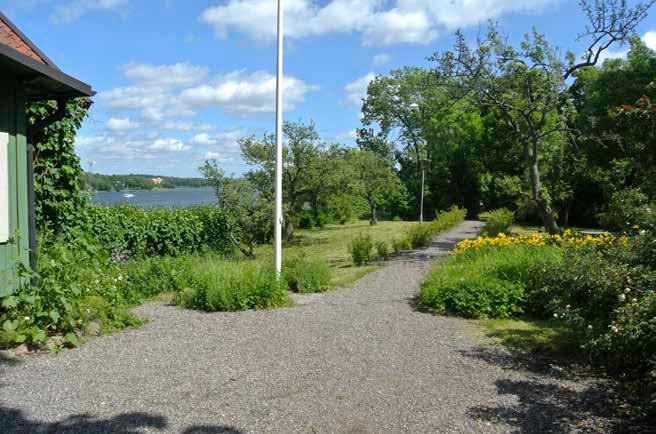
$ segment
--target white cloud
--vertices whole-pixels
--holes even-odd
[[[181,122],[178,118],[195,116],[197,108],[218,107],[230,113],[244,114],[275,111],[275,76],[263,71],[248,73],[243,70],[236,71],[217,77],[212,80],[205,80],[208,74],[207,68],[197,66],[185,63],[170,65],[131,64],[123,68],[124,75],[135,83],[127,86],[115,88],[99,93],[99,99],[104,102],[112,109],[130,111],[138,110],[144,121],[151,123],[159,123],[163,129],[180,131],[201,130],[211,130],[212,126],[195,126],[190,122]],[[285,110],[293,110],[299,103],[303,102],[306,94],[317,89],[294,77],[285,77],[283,84]]]
[[[372,72],[371,72],[361,77],[346,85],[344,89],[347,95],[346,99],[349,104],[358,106],[362,104],[362,100],[366,95],[369,83],[377,76]]]
[[[196,144],[203,145],[214,145],[218,142],[216,138],[211,137],[208,133],[199,133],[194,136],[191,141]]]
[[[597,65],[600,66],[607,60],[616,59],[625,59],[628,53],[628,49],[626,50],[616,51],[610,50],[606,50],[601,53],[598,60]]]
[[[111,117],[107,123],[107,128],[115,132],[123,132],[136,129],[142,125],[140,123],[133,121],[128,117],[122,118]]]
[[[275,111],[275,97],[276,79],[274,75],[262,71],[251,73],[243,71],[235,71],[219,78],[212,84],[206,84],[184,90],[180,96],[180,101],[192,107],[219,107],[229,112],[242,114],[251,113],[271,112]],[[283,81],[283,106],[285,110],[293,110],[297,104],[303,102],[306,93],[316,90],[315,86],[309,85],[300,80],[293,77],[285,77]]]
[[[209,151],[204,154],[204,159],[209,160],[215,160],[219,162],[227,162],[232,161],[235,159],[234,158],[226,156],[219,152]]]
[[[56,6],[50,19],[56,23],[69,23],[75,21],[88,12],[99,11],[114,11],[129,4],[129,0],[73,0]]]
[[[126,77],[145,87],[166,88],[175,88],[189,86],[199,83],[207,77],[209,71],[207,67],[197,66],[187,63],[178,63],[170,65],[157,65],[132,63],[123,67],[123,72]]]
[[[652,50],[656,50],[656,31],[648,31],[642,38],[647,47],[651,49]]]
[[[388,64],[391,60],[391,56],[389,54],[385,53],[380,53],[382,54],[378,54],[373,57],[373,63],[375,66],[379,66]]]
[[[177,139],[161,139],[161,138],[154,141],[148,148],[151,150],[173,152],[180,152],[185,151],[191,149],[191,146],[188,145]]]
[[[386,2],[379,0],[329,0],[325,2],[314,2],[310,0],[287,0],[285,6],[285,35],[293,39],[332,33],[345,33],[358,32],[363,35],[363,43],[367,45],[389,45],[399,43],[416,43],[427,44],[436,38],[440,29],[451,29],[473,25],[509,12],[529,12],[557,2],[559,0],[393,0]],[[202,21],[213,26],[219,38],[225,38],[232,32],[242,33],[255,40],[273,41],[276,34],[276,3],[268,0],[230,0],[226,3],[205,9],[201,16]]]

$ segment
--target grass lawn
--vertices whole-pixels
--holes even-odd
[[[352,262],[351,256],[348,252],[348,246],[351,240],[360,233],[369,233],[375,241],[385,240],[390,243],[394,238],[402,238],[404,231],[415,222],[403,222],[381,221],[375,226],[370,226],[369,221],[359,221],[341,225],[328,225],[320,229],[304,230],[295,230],[296,238],[293,243],[283,246],[283,257],[302,256],[310,258],[325,260],[330,266],[333,272],[331,284],[337,287],[349,286],[366,274],[377,269],[377,266],[356,267]],[[259,246],[255,253],[258,258],[266,259],[272,257],[272,246]]]
[[[547,321],[524,319],[489,319],[478,321],[483,326],[486,337],[491,337],[510,351],[545,355],[566,358],[574,357],[580,351],[569,328],[555,321]]]

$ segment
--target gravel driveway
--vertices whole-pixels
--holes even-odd
[[[236,313],[201,313],[158,304],[146,304],[137,311],[152,320],[142,328],[95,339],[78,349],[24,359],[0,361],[0,432],[120,432],[240,433],[245,432],[330,432],[359,433],[398,432],[565,432],[603,423],[603,387],[591,382],[567,380],[557,372],[541,372],[493,347],[482,345],[483,338],[473,322],[417,312],[412,305],[423,275],[429,270],[429,258],[443,254],[458,240],[475,235],[480,223],[468,221],[437,239],[429,248],[390,261],[384,268],[363,278],[352,288],[298,298],[298,307]]]

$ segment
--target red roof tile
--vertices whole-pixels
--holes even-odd
[[[35,50],[30,47],[27,42],[22,39],[20,35],[16,33],[13,29],[0,19],[0,43],[10,47],[19,52],[41,63],[47,63]]]

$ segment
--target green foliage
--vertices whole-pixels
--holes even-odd
[[[45,231],[41,238],[37,255],[37,270],[33,273],[23,272],[23,285],[14,293],[4,293],[1,297],[0,321],[4,331],[0,336],[0,345],[5,346],[23,343],[42,345],[49,334],[73,336],[92,321],[100,321],[105,331],[140,323],[138,319],[127,311],[128,301],[138,298],[126,295],[130,290],[127,277],[118,263],[111,260],[95,241],[87,237],[81,232],[73,232],[69,237],[57,236]],[[69,343],[74,344],[73,338],[68,338]]]
[[[370,235],[361,233],[350,242],[348,250],[352,257],[353,263],[357,266],[365,265],[373,260],[373,255],[374,243]]]
[[[321,259],[311,260],[298,257],[286,261],[283,266],[283,275],[289,290],[300,293],[309,293],[324,292],[330,288],[331,270],[327,263]]]
[[[409,250],[412,249],[412,245],[409,239],[407,238],[395,238],[392,242],[392,247],[393,251],[397,254],[405,250]]]
[[[148,298],[164,293],[176,293],[190,286],[192,274],[189,265],[193,261],[208,261],[212,259],[219,261],[224,259],[211,254],[203,257],[193,255],[180,258],[166,257],[150,257],[127,261],[122,267],[125,277],[128,281],[128,291],[126,291],[126,301],[132,304],[137,304]]]
[[[427,277],[421,288],[420,301],[423,306],[437,312],[457,315],[472,318],[508,318],[523,313],[526,306],[526,290],[531,268],[538,264],[544,267],[556,266],[560,262],[561,254],[557,247],[518,246],[509,248],[489,248],[477,249],[453,256]]]
[[[500,234],[510,235],[510,229],[514,221],[514,212],[504,208],[489,212],[483,231],[484,236],[495,237]]]
[[[47,226],[56,231],[69,227],[74,224],[86,202],[82,194],[82,169],[74,148],[76,134],[87,116],[91,102],[85,98],[70,100],[66,105],[64,117],[45,128],[38,127],[44,120],[51,119],[57,114],[57,104],[52,101],[31,102],[27,108],[28,130],[28,138],[32,140],[34,145],[34,182],[36,219],[39,227]]]
[[[117,206],[90,206],[86,208],[84,220],[77,225],[114,255],[140,256],[167,255],[174,256],[206,250],[229,254],[234,250],[240,237],[240,231],[231,215],[219,209],[211,207],[200,207],[173,209],[146,209],[123,205]]]
[[[531,312],[535,315],[554,316],[570,326],[577,336],[584,349],[590,352],[592,360],[605,365],[615,372],[642,371],[653,368],[652,362],[656,361],[653,311],[654,307],[654,289],[656,285],[656,272],[640,255],[640,249],[636,248],[635,239],[623,244],[593,247],[580,247],[566,252],[561,266],[553,269],[536,266],[531,268],[530,295]]]
[[[117,175],[107,175],[84,172],[83,177],[84,185],[86,189],[96,191],[146,190],[151,190],[157,188],[196,187],[204,187],[208,185],[207,179],[199,178],[189,178],[167,177],[143,174]],[[161,178],[161,182],[157,184],[152,179]]]
[[[428,223],[418,223],[410,227],[406,234],[405,241],[413,248],[421,247],[426,245],[437,235],[463,221],[466,217],[467,211],[454,205],[450,210],[438,212],[435,219]]]
[[[273,238],[273,225],[272,221],[273,209],[271,198],[257,184],[258,180],[246,179],[233,179],[226,177],[223,171],[215,160],[207,160],[199,169],[204,175],[208,183],[214,188],[218,203],[218,208],[232,223],[233,231],[224,233],[232,240],[234,245],[240,249],[242,253],[249,257],[254,257],[254,249],[257,245],[270,242]],[[268,185],[268,181],[264,183]]]
[[[377,212],[380,206],[388,200],[401,200],[404,194],[402,185],[397,175],[394,171],[389,162],[379,155],[371,151],[365,150],[351,152],[348,156],[349,164],[354,175],[353,179],[354,181],[353,188],[357,195],[366,200],[369,207],[370,221],[372,225],[377,224],[378,220]]]
[[[389,259],[391,253],[389,244],[386,241],[382,240],[376,243],[376,248],[377,254],[380,259],[385,260]]]
[[[412,247],[412,248],[416,248],[425,246],[431,241],[434,236],[434,233],[429,223],[417,223],[410,227],[407,233],[406,237]]]
[[[619,231],[630,233],[636,233],[641,229],[649,227],[654,219],[656,219],[656,203],[650,203],[649,197],[636,188],[630,188],[616,192],[613,196],[607,206],[607,212],[600,214],[600,220],[603,225],[609,229]]]
[[[270,265],[252,261],[195,261],[188,265],[192,278],[190,286],[177,294],[176,303],[183,307],[208,311],[231,311],[275,307],[284,305],[287,301],[286,291],[279,282],[274,269]]]

